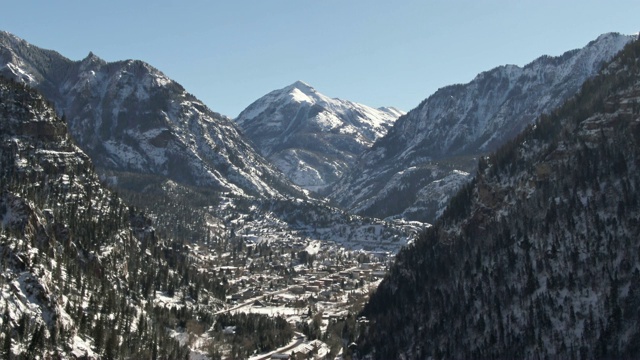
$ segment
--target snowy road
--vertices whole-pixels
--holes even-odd
[[[285,353],[301,344],[305,341],[305,337],[303,333],[296,332],[291,342],[287,345],[265,354],[258,355],[253,357],[250,357],[249,360],[260,360],[269,359],[273,354],[280,353]]]

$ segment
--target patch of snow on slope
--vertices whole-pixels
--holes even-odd
[[[33,84],[37,81],[33,78],[33,76],[26,72],[21,68],[11,63],[9,63],[5,66],[7,67],[18,77],[22,79],[24,81],[29,84]]]
[[[311,99],[308,95],[297,88],[295,88],[288,94],[290,94],[293,101],[300,103],[306,102],[312,104],[314,103],[313,99]]]
[[[320,128],[323,132],[327,132],[339,127],[344,123],[337,116],[329,112],[323,111],[316,115],[315,119]]]

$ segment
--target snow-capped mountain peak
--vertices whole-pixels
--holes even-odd
[[[314,88],[305,83],[301,81],[297,81],[286,89],[290,89],[287,94],[290,96],[293,101],[300,102],[307,102],[313,104],[317,102],[319,98],[318,93]]]
[[[402,112],[392,108],[377,109],[354,102],[328,97],[303,81],[298,81],[281,89],[272,91],[253,103],[239,115],[236,121],[243,129],[262,155],[267,157],[296,184],[311,190],[317,190],[335,181],[360,153],[369,148],[375,141],[383,136]]]
[[[296,89],[306,94],[316,94],[318,93],[316,89],[314,87],[307,83],[301,80],[297,80],[292,84],[284,88],[283,90],[287,90],[292,91],[290,90]]]

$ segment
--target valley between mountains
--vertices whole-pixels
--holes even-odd
[[[558,57],[541,56],[525,66],[503,65],[479,74],[471,82],[443,87],[406,113],[391,106],[377,108],[325,95],[301,80],[267,93],[233,119],[216,112],[153,66],[139,60],[107,62],[93,53],[76,62],[53,50],[42,49],[10,33],[0,31],[0,311],[0,352],[7,358],[145,359],[266,358],[273,356],[329,358],[441,358],[632,357],[637,354],[636,302],[640,265],[637,255],[636,142],[638,115],[638,37],[609,33]]]

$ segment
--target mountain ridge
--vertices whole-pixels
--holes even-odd
[[[602,35],[581,49],[571,50],[557,57],[541,56],[523,67],[505,65],[480,73],[470,83],[453,85],[441,88],[405,115],[400,117],[386,135],[375,143],[341,179],[325,192],[332,201],[349,210],[363,215],[381,217],[398,217],[429,222],[438,217],[454,190],[470,179],[468,175],[474,172],[477,159],[515,136],[538,116],[560,105],[563,100],[574,94],[585,80],[594,75],[598,68],[634,37],[611,33]],[[451,178],[453,182],[441,180]]]
[[[88,152],[99,169],[151,173],[190,185],[211,187],[243,195],[272,196],[304,196],[301,190],[292,185],[260,157],[243,138],[232,120],[213,111],[175,82],[150,65],[138,60],[126,60],[108,63],[91,52],[81,61],[71,61],[54,51],[41,49],[5,32],[0,37],[0,73],[6,76],[38,88],[55,103],[68,122],[71,133],[83,149]]]

